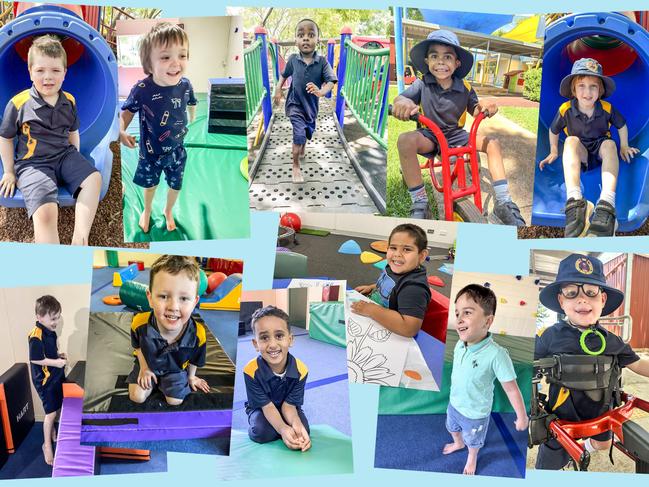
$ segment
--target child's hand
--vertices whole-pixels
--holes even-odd
[[[121,143],[130,148],[135,148],[136,144],[136,140],[134,136],[130,135],[125,131],[120,131],[119,139]]]
[[[374,289],[374,285],[362,285],[355,288],[355,291],[359,292],[360,294],[367,295],[371,294]]]
[[[478,105],[479,111],[483,113],[488,117],[492,117],[498,112],[498,108],[496,104],[492,102],[487,104],[483,106],[482,105]]]
[[[57,359],[53,359],[53,363],[54,362],[53,366],[57,368],[61,368],[65,367],[67,363],[67,359],[65,358],[59,358]]]
[[[149,369],[140,369],[137,382],[140,387],[146,390],[153,388],[153,383],[157,384],[157,378],[155,374]]]
[[[195,391],[199,390],[206,393],[210,393],[210,388],[207,382],[203,379],[199,378],[195,376],[192,376],[188,379],[191,390]]]
[[[539,169],[542,171],[546,165],[552,164],[558,157],[558,153],[556,151],[552,150],[550,154],[547,157],[540,161],[539,165]]]
[[[300,448],[303,452],[308,450],[311,446],[311,441],[308,433],[305,427],[301,424],[295,425],[293,427],[296,434],[300,443]]]
[[[409,121],[411,116],[416,115],[419,111],[419,106],[407,97],[401,97],[396,99],[392,107],[392,116],[400,120],[405,121]]]
[[[517,417],[515,423],[515,427],[517,431],[523,431],[527,429],[529,424],[529,419],[526,415],[521,417]]]
[[[12,197],[15,191],[16,185],[16,177],[14,173],[10,172],[5,172],[0,180],[0,195],[6,198]]]
[[[368,316],[369,318],[372,309],[379,306],[377,304],[365,302],[366,301],[359,300],[351,304],[351,310],[356,314],[363,316]]]
[[[632,158],[637,154],[640,152],[639,149],[633,147],[625,146],[621,146],[620,149],[620,155],[623,160],[628,163],[630,163]]]
[[[308,82],[306,86],[306,91],[311,94],[318,97],[323,97],[324,95],[320,89],[312,82]]]
[[[67,360],[67,354],[63,353],[59,353],[58,356],[60,358]]]
[[[301,449],[301,444],[297,434],[294,429],[290,426],[286,425],[280,432],[283,441],[288,448],[294,450]]]

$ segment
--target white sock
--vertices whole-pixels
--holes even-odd
[[[587,438],[584,442],[584,448],[589,452],[593,452],[597,450],[593,447],[593,446],[590,438]]]
[[[616,192],[612,191],[604,190],[603,189],[600,196],[600,200],[606,201],[614,207],[615,207],[615,204]]]
[[[582,192],[580,187],[575,187],[577,188],[572,188],[567,190],[567,198],[568,200],[572,198],[573,199],[578,200],[583,198]]]

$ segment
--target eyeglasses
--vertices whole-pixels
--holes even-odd
[[[573,299],[577,297],[581,288],[584,295],[590,298],[598,296],[602,290],[599,286],[592,284],[570,284],[561,287],[560,291],[563,296],[568,299]]]

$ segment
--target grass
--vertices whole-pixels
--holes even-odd
[[[521,107],[501,106],[499,109],[499,113],[505,117],[518,125],[535,134],[537,133],[538,127],[538,123],[539,109],[530,107]]]

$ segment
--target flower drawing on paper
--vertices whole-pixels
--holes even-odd
[[[369,346],[361,347],[355,338],[347,343],[348,351],[348,368],[349,380],[356,383],[366,383],[384,385],[390,385],[385,381],[394,375],[388,368],[383,366],[387,360],[386,356],[382,354],[374,354],[372,349]]]

